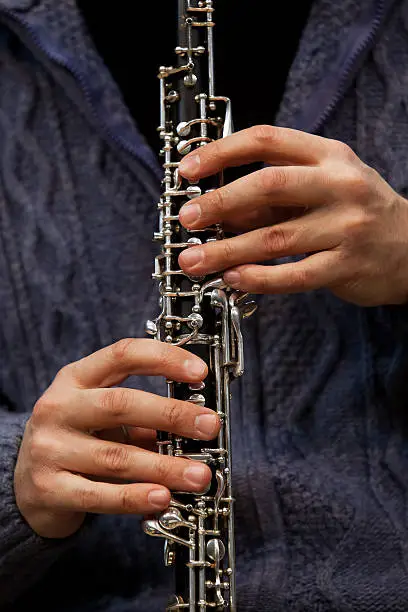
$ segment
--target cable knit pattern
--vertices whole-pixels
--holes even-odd
[[[72,539],[49,542],[35,535],[18,512],[13,495],[13,473],[24,425],[35,402],[62,366],[125,336],[142,336],[144,321],[158,311],[157,290],[150,277],[156,250],[150,238],[156,227],[159,166],[136,129],[115,85],[89,39],[73,0],[0,0],[0,9],[15,10],[0,29],[0,440],[0,610],[14,612],[39,606],[43,612],[161,612],[172,589],[172,574],[162,566],[162,542],[143,535],[138,517],[92,516]],[[407,605],[407,415],[408,331],[406,307],[362,309],[342,302],[323,290],[308,294],[259,297],[259,313],[245,324],[247,372],[233,387],[233,456],[236,508],[238,610],[248,612],[405,612]],[[323,136],[344,140],[402,193],[408,194],[407,156],[408,13],[406,0],[383,3],[390,8],[378,26],[376,38],[358,59],[359,68],[320,131]],[[334,79],[345,42],[352,39],[355,22],[369,27],[377,6],[376,0],[316,1],[292,70],[277,123],[294,126],[307,105],[323,112],[327,100],[318,93],[327,76]],[[125,384],[162,393],[162,380],[130,378]],[[24,20],[30,31],[18,26],[15,18]]]
[[[408,178],[406,168],[406,161],[401,153],[406,149],[405,136],[408,130],[408,119],[406,111],[408,100],[408,71],[401,65],[403,52],[408,44],[408,19],[407,4],[403,3],[394,10],[388,20],[386,29],[373,50],[368,56],[363,67],[357,75],[355,84],[348,92],[345,98],[336,110],[332,121],[322,130],[322,134],[330,138],[344,139],[344,128],[348,130],[346,136],[354,148],[368,165],[374,166],[387,181],[398,191],[403,194],[408,194]],[[348,116],[351,120],[348,125],[341,128],[340,116]]]
[[[408,193],[408,179],[403,152],[406,146],[405,137],[408,128],[406,107],[408,70],[404,67],[404,59],[408,41],[408,6],[406,2],[398,2],[388,14],[373,49],[368,46],[368,53],[362,66],[344,97],[332,113],[330,119],[320,131],[322,135],[347,142],[367,164],[374,167],[401,193]],[[325,84],[324,75],[331,72],[331,66],[338,55],[343,56],[343,47],[353,32],[353,27],[370,10],[373,15],[376,2],[369,0],[357,3],[352,0],[345,0],[335,4],[327,0],[317,0],[314,5],[310,25],[305,31],[286,89],[284,100],[277,119],[278,125],[293,125],[301,114],[303,107],[313,101],[316,90]],[[320,52],[329,36],[331,45],[324,54]],[[309,35],[313,30],[313,41]]]

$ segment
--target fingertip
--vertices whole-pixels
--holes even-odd
[[[202,213],[201,206],[195,202],[191,202],[182,206],[179,212],[179,221],[185,228],[189,229],[197,223],[200,219]]]
[[[195,246],[190,248],[183,251],[179,256],[179,263],[182,269],[192,270],[200,266],[204,263],[205,257],[204,250],[197,246]]]
[[[226,272],[225,272],[223,276],[224,280],[230,287],[238,289],[240,288],[241,276],[240,272],[237,270],[230,270]]]
[[[171,497],[169,490],[163,488],[157,489],[157,488],[150,491],[148,495],[148,502],[152,508],[161,510],[167,508],[170,502]]]
[[[217,414],[212,410],[208,411],[210,412],[203,413],[197,416],[194,423],[196,430],[203,439],[211,440],[215,438],[218,434],[220,430],[221,424],[220,420]]]
[[[200,168],[200,157],[196,152],[195,154],[189,155],[182,159],[179,165],[179,173],[186,178],[193,180],[197,179],[199,174]]]
[[[186,373],[191,379],[199,381],[203,380],[207,376],[208,372],[208,368],[204,361],[198,358],[193,359],[189,358],[184,361],[184,369]]]

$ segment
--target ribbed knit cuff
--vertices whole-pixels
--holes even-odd
[[[0,605],[12,602],[43,575],[52,563],[65,551],[71,547],[78,537],[78,532],[71,537],[59,540],[42,538],[33,531],[20,513],[15,500],[13,483],[14,479],[14,471],[20,445],[28,416],[0,412],[0,585]]]

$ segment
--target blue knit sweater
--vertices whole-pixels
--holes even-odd
[[[162,612],[173,585],[162,561],[162,543],[143,535],[139,517],[93,516],[74,537],[51,542],[35,535],[18,512],[13,495],[13,472],[24,425],[35,402],[63,366],[123,337],[142,336],[144,321],[157,311],[157,290],[151,279],[155,248],[150,238],[156,226],[156,205],[162,172],[153,152],[146,146],[122,101],[119,92],[90,41],[73,0],[0,0],[0,610],[26,611],[37,606],[44,612]],[[239,612],[400,612],[408,610],[408,314],[405,307],[360,308],[343,302],[324,290],[306,294],[261,297],[258,314],[245,324],[246,374],[233,388],[233,449],[236,513]],[[277,123],[347,141],[364,161],[378,169],[397,191],[408,196],[408,3],[404,0],[317,0],[290,75]],[[161,392],[159,381],[131,379],[127,384]],[[273,88],[273,65],[280,58],[265,58]]]

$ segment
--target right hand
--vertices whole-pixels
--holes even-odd
[[[220,428],[219,418],[212,410],[189,403],[123,387],[114,387],[131,375],[159,375],[175,381],[196,383],[203,380],[209,372],[204,362],[186,350],[153,340],[137,339],[123,339],[61,369],[50,386],[37,402],[26,427],[15,468],[14,489],[19,510],[36,533],[46,538],[64,538],[78,530],[87,513],[121,513],[152,514],[169,506],[171,489],[195,492],[203,491],[211,480],[211,470],[201,462],[158,454],[152,451],[156,430],[168,431],[186,437],[207,440],[215,438]],[[131,442],[126,444],[115,435],[124,423],[131,433]],[[89,433],[97,431],[98,437]]]

